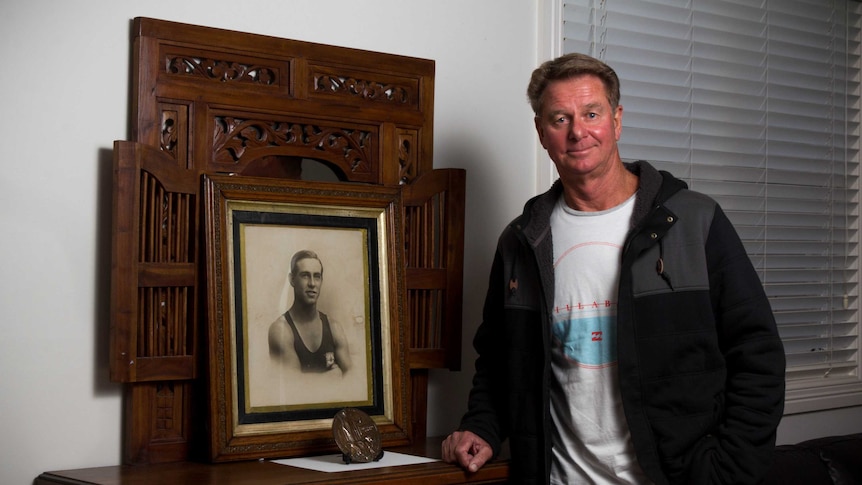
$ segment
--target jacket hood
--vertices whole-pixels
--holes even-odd
[[[651,164],[643,160],[629,163],[624,163],[625,167],[639,178],[637,195],[631,223],[633,227],[640,221],[654,208],[662,204],[674,194],[681,190],[688,188],[687,184],[668,172],[656,170]],[[534,247],[550,232],[550,226],[546,223],[550,218],[550,214],[562,193],[562,183],[558,178],[549,190],[528,200],[525,205],[522,214],[512,221],[510,226],[523,233]],[[534,224],[533,221],[542,221]]]

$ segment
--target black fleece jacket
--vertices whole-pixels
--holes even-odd
[[[617,319],[618,373],[624,409],[638,461],[645,473],[656,484],[757,483],[769,467],[776,429],[783,412],[785,358],[773,315],[759,279],[734,228],[716,202],[706,196],[689,190],[684,182],[641,161],[626,167],[640,178],[630,230],[622,253]],[[478,357],[467,411],[459,429],[475,432],[499,452],[502,440],[510,439],[512,483],[548,484],[551,457],[549,432],[550,328],[554,291],[553,252],[549,216],[562,191],[559,180],[549,191],[528,201],[522,214],[505,229],[498,242],[480,327],[473,341]]]

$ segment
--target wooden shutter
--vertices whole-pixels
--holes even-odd
[[[462,294],[463,290],[463,266],[465,191],[465,171],[461,169],[436,169],[422,175],[411,184],[403,187],[405,246],[405,265],[407,296],[408,344],[408,362],[411,368],[447,368],[460,371]]]
[[[176,160],[166,155],[157,148],[132,142],[116,141],[114,147],[114,169],[112,265],[110,373],[112,380],[122,382],[193,379],[196,375],[194,322],[197,314],[196,283],[197,279],[198,179],[194,172],[178,166]]]

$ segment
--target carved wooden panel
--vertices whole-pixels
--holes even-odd
[[[421,170],[416,149],[417,145],[417,133],[412,130],[406,130],[402,129],[397,131],[397,143],[398,177],[399,183],[408,184],[415,179]]]
[[[265,116],[239,113],[227,114],[216,112],[212,116],[213,148],[213,159],[210,164],[213,171],[236,173],[242,173],[245,165],[263,156],[275,154],[283,154],[327,161],[338,167],[349,181],[376,183],[377,178],[379,134],[376,126],[336,124],[330,121],[296,117],[290,118],[275,115]]]
[[[311,65],[310,70],[311,82],[314,96],[322,96],[354,98],[385,104],[400,109],[420,110],[420,91],[418,79],[414,78],[391,76],[384,76],[379,73],[342,68],[338,69],[320,65]]]
[[[160,119],[161,133],[159,146],[162,151],[177,161],[179,166],[189,168],[187,150],[181,150],[181,147],[189,147],[189,104],[160,103],[159,107],[161,115]]]
[[[265,146],[269,154],[297,155],[316,146],[321,157],[339,165],[347,180],[391,185],[408,182],[432,166],[432,150],[434,62],[427,60],[140,18],[134,22],[134,45],[136,74],[133,84],[133,129],[137,142],[166,147],[178,161],[189,160],[189,167],[201,172],[225,172],[228,160],[240,166],[258,157]],[[398,167],[407,159],[399,159],[400,133],[411,133],[409,171],[387,170],[386,166]]]
[[[191,399],[192,381],[158,381],[158,382],[127,383],[124,395],[125,423],[123,446],[123,461],[132,464],[175,462],[189,459],[191,455],[189,444],[191,440],[192,426]]]
[[[223,52],[212,52],[200,49],[177,46],[165,45],[160,52],[160,57],[164,59],[164,73],[179,79],[209,83],[246,84],[258,87],[276,88],[286,86],[290,77],[289,64],[270,59]]]

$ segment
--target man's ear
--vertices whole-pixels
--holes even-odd
[[[623,107],[622,105],[618,105],[614,112],[615,128],[615,136],[616,142],[620,140],[622,125]]]

